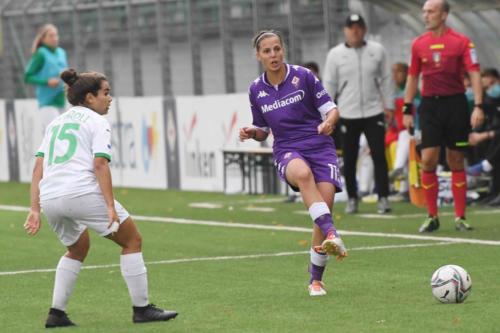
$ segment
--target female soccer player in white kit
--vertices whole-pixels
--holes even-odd
[[[41,226],[41,207],[46,216],[49,224],[68,251],[60,259],[56,271],[52,304],[45,326],[48,328],[74,325],[65,312],[67,303],[71,294],[83,262],[90,248],[88,228],[113,241],[123,248],[120,260],[121,273],[127,285],[133,303],[133,322],[138,323],[171,319],[177,316],[177,312],[163,310],[148,302],[147,273],[141,250],[142,239],[128,212],[114,199],[109,164],[111,157],[111,136],[110,125],[103,115],[107,113],[112,100],[109,83],[104,75],[94,72],[78,74],[74,69],[68,69],[61,74],[61,78],[67,85],[67,97],[73,107],[52,121],[47,128],[43,141],[36,155],[31,187],[31,209],[24,226],[29,235],[35,235]]]

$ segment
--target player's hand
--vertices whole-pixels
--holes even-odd
[[[333,128],[332,124],[328,121],[324,121],[317,127],[318,133],[319,134],[327,135],[329,135],[333,132]]]
[[[240,128],[239,134],[239,138],[242,142],[248,139],[255,139],[256,133],[257,132],[256,128],[250,127],[242,127],[244,128]]]
[[[110,229],[112,234],[113,234],[118,231],[118,229],[120,221],[114,207],[109,207],[108,210],[108,217],[109,221],[108,225],[108,229]],[[116,222],[118,224],[113,224]]]
[[[472,129],[477,128],[483,124],[484,120],[484,114],[483,110],[479,107],[474,107],[471,117],[471,127],[474,128]]]
[[[51,78],[47,81],[47,85],[52,88],[54,88],[58,86],[60,81],[58,78]]]
[[[403,115],[403,124],[407,130],[408,130],[414,126],[414,122],[413,115]]]
[[[34,235],[37,233],[41,226],[41,222],[40,213],[35,211],[30,211],[26,220],[24,224],[24,228],[29,235]]]

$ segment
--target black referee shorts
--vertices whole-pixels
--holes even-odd
[[[468,146],[468,136],[471,130],[470,117],[466,98],[464,94],[456,94],[458,95],[444,96],[423,97],[418,110],[419,114],[419,121],[422,134],[422,148],[437,147],[445,144],[447,148],[455,150],[465,150]]]

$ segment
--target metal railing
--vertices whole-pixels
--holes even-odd
[[[128,49],[132,71],[132,94],[136,96],[145,95],[142,48],[146,46],[156,48],[158,57],[157,74],[161,76],[161,94],[173,95],[172,63],[170,57],[172,43],[186,42],[189,46],[190,56],[186,56],[185,61],[189,61],[192,69],[193,94],[204,94],[201,43],[207,40],[219,43],[222,50],[221,73],[224,77],[224,93],[236,92],[236,84],[233,39],[242,38],[249,39],[258,29],[271,28],[282,30],[289,45],[288,56],[291,61],[299,63],[302,59],[300,40],[306,32],[320,33],[327,32],[328,43],[332,45],[336,41],[335,31],[339,32],[337,16],[344,17],[349,1],[306,0],[115,0],[80,1],[76,0],[24,1],[4,1],[1,12],[3,51],[0,56],[4,76],[10,84],[1,84],[0,89],[0,98],[11,98],[28,97],[32,95],[32,89],[27,90],[23,82],[23,70],[29,55],[29,48],[38,27],[47,22],[53,23],[59,28],[60,44],[68,53],[71,66],[83,71],[89,63],[88,52],[98,52],[101,64],[92,64],[100,68],[116,86],[123,82],[114,82],[116,67],[113,48]],[[257,62],[254,69],[257,75],[258,67]]]
[[[68,53],[70,65],[78,70],[91,69],[103,71],[114,86],[116,91],[135,96],[158,94],[169,96],[179,92],[199,95],[212,91],[227,93],[239,91],[249,82],[249,76],[258,74],[260,70],[258,63],[242,62],[241,41],[250,42],[251,36],[262,28],[273,28],[283,32],[287,47],[287,60],[294,64],[311,60],[311,51],[306,48],[311,38],[320,39],[313,45],[325,54],[328,49],[343,39],[342,26],[350,7],[355,3],[366,6],[368,15],[377,15],[375,9],[377,2],[372,0],[2,0],[0,4],[0,68],[2,75],[0,82],[0,98],[20,98],[33,96],[33,89],[23,83],[24,66],[30,56],[29,49],[38,27],[50,21],[59,28],[60,44]],[[383,4],[393,4],[398,11],[399,25],[393,25],[393,31],[404,25],[413,34],[417,33],[419,21],[418,14],[405,12],[409,4],[404,1],[392,0]],[[401,52],[402,47],[406,49],[411,40],[411,36],[392,47],[398,50],[398,61],[410,51]],[[486,59],[497,59],[500,52],[497,41],[481,43],[486,46],[497,45]],[[374,33],[390,22],[373,18],[378,27],[370,27],[369,33]],[[207,71],[218,76],[217,80],[207,79]],[[181,78],[184,86],[190,85],[189,89],[178,89]],[[209,59],[205,53],[216,54],[217,59]],[[211,82],[222,83],[214,90]],[[495,30],[491,36],[498,36],[499,32]],[[206,44],[211,44],[211,49],[207,52]],[[218,68],[206,68],[216,63]],[[415,1],[410,1],[412,6],[417,6]],[[252,52],[249,45],[247,55]]]

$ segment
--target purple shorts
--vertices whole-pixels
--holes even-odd
[[[295,192],[299,192],[298,188],[290,184],[286,179],[286,168],[288,163],[292,160],[298,158],[304,161],[310,168],[313,174],[316,183],[323,182],[327,182],[332,184],[335,186],[336,192],[342,192],[342,183],[340,171],[337,161],[337,157],[335,149],[333,148],[324,148],[319,150],[307,151],[287,150],[274,151],[275,167],[281,180],[287,183]]]

